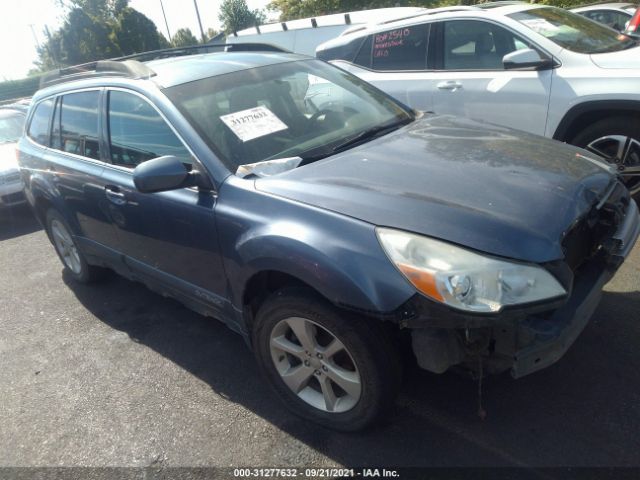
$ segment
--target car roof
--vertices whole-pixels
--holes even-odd
[[[281,52],[217,52],[211,53],[168,58],[146,62],[144,63],[157,74],[151,79],[162,88],[173,86],[210,77],[276,64],[310,59],[311,57],[297,54]]]
[[[74,79],[72,74],[67,81],[62,77],[57,81],[49,86],[43,88],[34,95],[34,103],[47,96],[65,93],[65,91],[106,86],[120,86],[124,82],[149,81],[161,89],[202,79],[265,66],[303,60],[308,60],[312,58],[307,56],[285,52],[257,51],[241,51],[237,52],[217,52],[164,58],[145,62],[133,62],[134,66],[143,72],[147,70],[148,74],[134,77],[124,75],[120,72],[103,72],[99,75],[90,76]]]

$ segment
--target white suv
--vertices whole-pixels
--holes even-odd
[[[632,193],[640,193],[640,50],[636,41],[609,28],[578,15],[558,8],[518,2],[501,2],[477,7],[455,7],[425,11],[409,18],[349,29],[340,36],[318,47],[316,55],[355,74],[416,109],[469,117],[542,135],[584,147],[616,163]]]

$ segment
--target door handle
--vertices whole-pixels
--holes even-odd
[[[455,91],[462,88],[462,83],[461,83],[457,81],[450,80],[446,81],[443,81],[437,84],[437,88],[443,90]]]
[[[111,185],[107,185],[105,188],[105,195],[109,201],[116,205],[125,205],[127,202],[126,197],[124,193],[120,191],[119,187]]]

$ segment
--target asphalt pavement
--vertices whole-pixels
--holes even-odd
[[[552,367],[516,381],[504,374],[484,381],[484,406],[489,416],[483,422],[477,415],[477,384],[450,372],[440,376],[414,369],[408,373],[394,411],[382,425],[364,433],[340,434],[309,424],[287,413],[259,375],[252,355],[240,337],[215,320],[199,316],[174,301],[158,296],[139,284],[115,276],[96,286],[77,285],[67,277],[46,236],[26,208],[0,214],[0,466],[370,466],[640,466],[640,246],[611,281],[591,322],[564,358]]]

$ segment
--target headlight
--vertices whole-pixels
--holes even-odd
[[[504,306],[528,303],[563,296],[567,292],[550,273],[539,267],[509,262],[481,255],[447,243],[422,236],[401,231],[378,227],[376,231],[380,242],[390,259],[409,281],[422,293],[432,299],[459,309],[476,312],[499,312]]]

